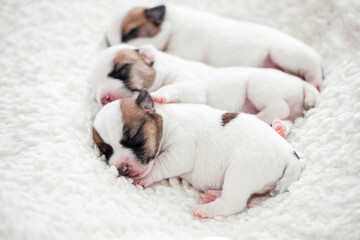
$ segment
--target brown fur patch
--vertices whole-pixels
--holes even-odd
[[[95,143],[98,147],[101,153],[105,155],[106,161],[110,161],[109,160],[113,153],[113,151],[112,147],[108,144],[104,142],[104,141],[99,134],[95,128],[93,127],[92,131],[93,133],[93,138]]]
[[[136,105],[135,99],[125,99],[121,101],[120,107],[122,114],[123,124],[123,137],[127,137],[134,138],[134,136],[139,137],[138,142],[143,142],[142,148],[136,150],[142,151],[141,153],[145,155],[148,159],[141,162],[146,165],[150,159],[153,159],[158,151],[162,134],[163,129],[162,124],[163,124],[162,117],[156,113],[152,113],[142,108],[137,104]],[[137,134],[141,127],[143,134]],[[137,149],[132,149],[136,155],[137,153],[133,150]],[[143,159],[139,159],[140,161]]]
[[[136,37],[151,37],[155,36],[159,31],[160,33],[160,27],[156,26],[148,20],[145,14],[146,7],[137,7],[132,9],[131,9],[124,18],[121,25],[121,31],[122,35],[126,35],[130,33],[131,30],[137,29],[137,32]]]
[[[126,79],[122,79],[127,86],[132,90],[136,90],[140,91],[144,88],[149,88],[153,85],[155,78],[156,73],[155,69],[150,66],[140,55],[136,50],[132,49],[123,49],[118,52],[113,60],[114,64],[114,68],[118,68],[124,64],[130,64],[130,71],[129,75]]]
[[[104,143],[103,139],[101,137],[95,128],[92,129],[93,135],[94,142],[98,145],[98,146]]]
[[[238,113],[226,113],[222,115],[222,126],[224,126],[232,120],[238,116]]]

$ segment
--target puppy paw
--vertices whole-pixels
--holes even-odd
[[[157,103],[162,104],[168,103],[168,101],[166,97],[160,96],[152,96],[153,101]]]
[[[145,188],[153,183],[149,180],[149,179],[145,177],[146,178],[134,179],[132,183],[134,185],[138,185],[144,188]]]
[[[194,205],[192,209],[193,215],[199,218],[207,218],[207,215],[205,210],[203,206],[204,205]]]
[[[142,179],[134,179],[132,183],[134,185],[139,185],[143,187],[144,187],[143,184]]]
[[[198,217],[199,218],[211,218],[216,216],[214,207],[213,203],[208,203],[210,204],[200,204],[193,206],[192,211],[194,216]]]
[[[286,129],[286,125],[280,120],[274,120],[272,124],[272,128],[281,136],[285,139],[288,133]]]
[[[221,191],[212,190],[208,190],[204,192],[206,193],[205,194],[203,198],[202,199],[202,204],[204,204],[214,201],[221,196]]]

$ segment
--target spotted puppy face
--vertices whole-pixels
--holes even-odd
[[[161,116],[155,112],[154,105],[150,95],[147,90],[142,90],[136,99],[126,99],[118,100],[108,104],[100,110],[95,119],[93,127],[93,138],[101,153],[105,155],[106,161],[109,165],[113,165],[118,169],[119,175],[130,177],[136,179],[146,176],[150,171],[153,164],[153,160],[158,153],[163,129]]]
[[[144,88],[150,88],[154,81],[156,73],[154,68],[152,67],[155,60],[155,50],[148,46],[137,48],[119,48],[115,47],[107,49],[103,55],[106,55],[110,52],[114,52],[106,57],[111,58],[110,68],[105,72],[103,72],[103,66],[105,60],[100,57],[97,68],[99,68],[97,79],[96,81],[100,82],[98,89],[96,98],[99,103],[103,106],[112,101],[122,98],[127,98],[135,96]]]
[[[163,4],[152,8],[138,7],[132,9],[127,13],[122,22],[121,27],[121,41],[125,43],[132,39],[143,37],[152,37],[156,35],[156,34],[160,32],[160,26],[164,19],[166,8]]]

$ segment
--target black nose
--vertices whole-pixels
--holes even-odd
[[[121,166],[117,169],[119,174],[123,176],[128,176],[129,174],[129,169],[127,165],[123,165]]]

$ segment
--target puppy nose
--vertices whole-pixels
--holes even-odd
[[[110,102],[111,102],[111,97],[108,95],[107,95],[102,98],[101,99],[101,103],[103,106]]]
[[[129,174],[129,169],[127,165],[123,165],[117,168],[119,174],[123,176],[128,176]]]

